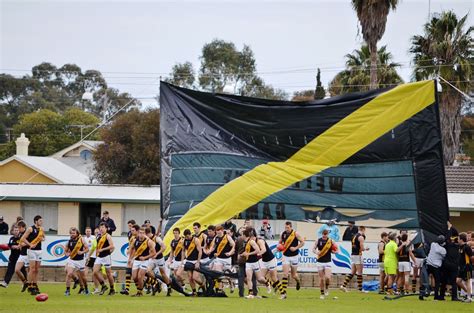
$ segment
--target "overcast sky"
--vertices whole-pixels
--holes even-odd
[[[358,22],[350,0],[312,1],[289,0],[285,1],[119,1],[42,1],[0,0],[0,72],[22,75],[30,72],[32,66],[46,61],[61,66],[66,63],[75,63],[84,70],[93,69],[101,70],[110,85],[139,98],[147,105],[153,105],[152,97],[158,93],[159,77],[167,75],[176,62],[191,61],[198,70],[200,50],[204,44],[216,38],[234,42],[239,49],[245,44],[250,45],[255,54],[258,70],[267,83],[291,93],[296,90],[314,88],[316,67],[321,67],[323,84],[327,84],[344,65],[344,55],[360,47],[362,38],[358,35]],[[405,80],[410,80],[410,56],[408,52],[411,36],[421,33],[423,24],[427,21],[430,8],[431,13],[452,10],[459,16],[471,12],[468,25],[473,25],[474,0],[431,0],[401,0],[396,11],[390,13],[385,34],[379,45],[387,45],[396,62],[403,63],[400,72]]]

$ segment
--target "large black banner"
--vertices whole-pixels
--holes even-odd
[[[226,220],[235,203],[235,213],[244,218],[259,219],[263,218],[313,221],[336,218],[340,221],[357,220],[358,224],[377,227],[410,228],[422,228],[428,236],[444,233],[448,216],[448,210],[437,106],[435,99],[433,82],[397,89],[386,89],[352,94],[316,101],[295,103],[200,92],[181,88],[162,82],[160,90],[161,127],[161,209],[168,228],[193,209],[187,216],[214,222],[220,220],[217,216],[223,212],[221,219]],[[248,180],[239,186],[253,186],[233,201],[221,188],[238,178]],[[326,153],[320,171],[312,169],[305,175],[297,176],[311,153],[317,158]],[[414,106],[426,102],[407,119],[402,117],[404,109],[396,113],[397,105]],[[224,211],[203,203],[211,194],[218,199],[215,203],[226,202]],[[375,139],[350,152],[344,152],[370,135]],[[356,114],[364,114],[372,119],[363,122]],[[275,175],[281,163],[290,167]],[[290,184],[292,174],[303,179]],[[364,126],[368,134],[355,137]],[[394,123],[394,129],[384,129],[384,124]],[[333,156],[344,161],[331,164]],[[377,124],[374,116],[378,116],[383,120]],[[388,107],[380,110],[379,102]],[[243,200],[249,205],[242,210]],[[345,138],[339,138],[338,133],[344,133]],[[274,186],[276,191],[270,191],[269,186]],[[318,146],[310,151],[311,144]],[[238,187],[234,192],[243,192]]]

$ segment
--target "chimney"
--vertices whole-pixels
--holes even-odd
[[[23,156],[28,156],[28,147],[30,142],[28,138],[26,138],[24,133],[21,133],[21,135],[16,141],[16,155]]]

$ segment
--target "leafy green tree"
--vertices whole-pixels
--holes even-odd
[[[332,96],[353,92],[364,91],[369,90],[370,78],[371,56],[367,45],[363,45],[360,50],[354,50],[354,53],[345,55],[346,61],[346,69],[338,73],[329,84],[329,91]],[[378,51],[377,56],[377,61],[378,65],[377,72],[377,85],[385,87],[394,86],[404,82],[397,72],[397,68],[401,65],[398,63],[392,62],[393,57],[391,53],[387,51],[386,46],[382,46]]]
[[[94,154],[95,166],[95,177],[100,183],[115,184],[139,184],[146,185],[159,184],[160,172],[159,126],[159,110],[156,109],[143,112],[136,110],[132,110],[119,116],[110,124],[101,131],[101,137],[104,143],[98,147]]]
[[[321,81],[321,73],[319,67],[317,70],[316,83],[317,81],[316,87],[314,93],[314,99],[324,99],[326,93]]]
[[[14,134],[18,137],[22,132],[30,139],[29,151],[29,155],[36,156],[48,156],[80,140],[80,128],[72,126],[75,125],[81,125],[90,126],[91,131],[93,127],[97,126],[99,122],[98,118],[93,115],[76,108],[72,108],[65,111],[63,115],[47,109],[43,109],[32,113],[25,114],[20,117],[19,123],[13,127]],[[8,146],[8,150],[3,157],[8,157],[14,154],[14,149]],[[96,139],[97,135],[92,137],[92,139]],[[10,146],[14,147],[13,141]]]
[[[117,89],[108,88],[105,79],[99,71],[93,70],[82,71],[80,67],[74,64],[66,64],[58,69],[55,65],[46,62],[32,67],[32,76],[27,75],[17,78],[7,74],[0,74],[0,123],[5,127],[12,127],[22,114],[30,113],[42,109],[46,109],[60,113],[64,112],[71,107],[79,107],[98,116],[110,115],[109,111],[115,109],[125,103],[132,101],[130,108],[140,106],[140,102],[126,93],[120,93]],[[85,92],[93,93],[93,100],[81,100]]]
[[[398,4],[398,0],[352,0],[352,5],[357,14],[357,16],[361,25],[363,38],[367,45],[370,55],[370,89],[375,89],[378,87],[377,82],[381,81],[377,77],[378,72],[377,67],[378,67],[377,58],[378,56],[377,43],[382,37],[385,31],[387,19],[390,9],[395,10]]]
[[[432,79],[440,76],[465,93],[471,92],[474,85],[472,81],[474,60],[474,41],[472,34],[474,27],[469,25],[467,14],[459,19],[453,11],[446,11],[439,14],[434,14],[430,21],[424,25],[424,34],[412,36],[410,51],[413,55],[414,70],[413,75],[416,80]],[[442,91],[440,97],[440,121],[442,134],[444,158],[445,163],[449,165],[454,162],[455,154],[459,152],[462,114],[462,109],[465,102],[461,94],[441,79]]]
[[[191,62],[186,62],[184,63],[178,63],[174,65],[171,72],[169,76],[165,81],[174,85],[186,88],[193,88],[195,80],[195,72],[193,66]]]

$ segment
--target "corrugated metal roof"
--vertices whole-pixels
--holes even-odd
[[[154,186],[118,185],[84,185],[62,184],[18,184],[4,183],[0,185],[0,198],[5,197],[4,201],[12,200],[49,201],[88,202],[118,202],[141,203],[160,203],[160,186]]]
[[[45,157],[25,156],[15,155],[1,162],[0,161],[0,165],[6,164],[13,160],[16,160],[21,163],[37,171],[46,176],[59,183],[72,184],[86,184],[90,182],[87,176],[61,162],[54,158],[50,157]]]
[[[446,166],[445,168],[447,188],[448,192],[453,193],[474,193],[474,166]]]

